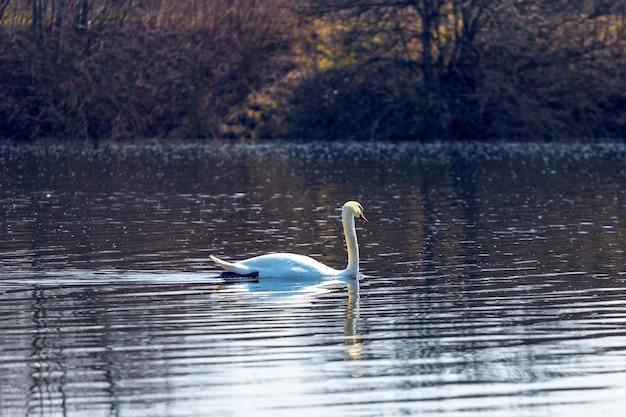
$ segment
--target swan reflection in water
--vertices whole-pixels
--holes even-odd
[[[222,284],[216,287],[216,293],[247,293],[256,295],[258,300],[284,309],[308,307],[315,308],[316,304],[324,295],[333,294],[340,294],[347,290],[347,299],[343,316],[343,330],[344,342],[349,359],[357,360],[361,359],[362,335],[358,333],[357,325],[359,317],[360,288],[359,280],[365,277],[362,273],[355,277],[325,277],[321,278],[307,277],[295,277],[291,279],[261,279],[242,277],[224,280]],[[214,279],[223,279],[218,276]]]

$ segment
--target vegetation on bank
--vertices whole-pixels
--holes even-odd
[[[342,0],[183,0],[169,3],[161,0],[0,0],[0,138],[18,140],[49,138],[131,139],[162,137],[189,138],[281,138],[379,140],[408,139],[545,139],[626,137],[626,0],[416,0],[404,1]]]

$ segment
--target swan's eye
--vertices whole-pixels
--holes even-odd
[[[362,214],[363,212],[364,214],[364,210],[362,206],[360,205],[359,204],[359,208]]]

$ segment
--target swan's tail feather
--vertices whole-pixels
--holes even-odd
[[[210,255],[211,260],[226,271],[226,272],[233,273],[237,275],[246,276],[251,276],[255,271],[250,270],[248,267],[239,263],[233,263],[222,260],[214,256]]]

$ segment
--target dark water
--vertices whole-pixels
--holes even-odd
[[[161,145],[135,146],[0,148],[0,416],[390,416],[413,415],[466,416],[621,416],[626,405],[626,222],[626,147],[622,145],[257,145]],[[346,265],[338,208],[350,198],[361,202],[371,223],[358,225],[363,280],[224,282],[207,257],[211,253],[233,260],[277,250],[308,254],[339,269]]]

